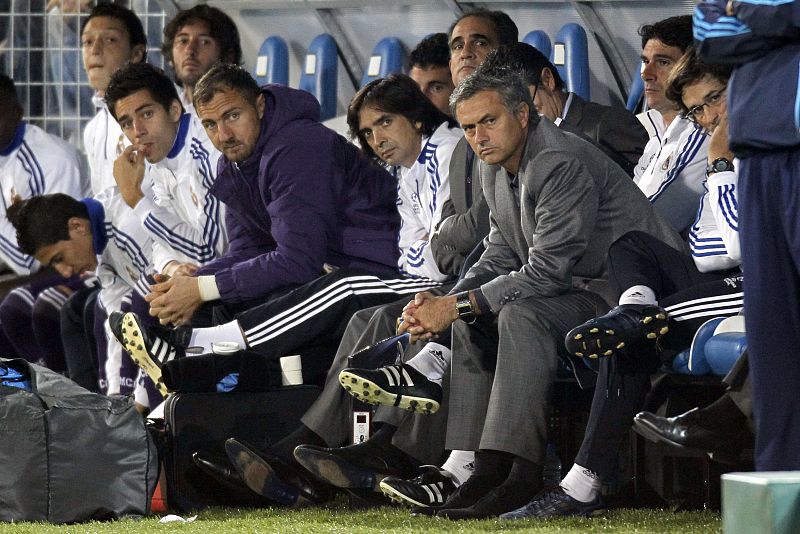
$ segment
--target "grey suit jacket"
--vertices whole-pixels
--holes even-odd
[[[634,168],[642,154],[649,138],[647,132],[635,115],[620,107],[602,105],[597,103],[585,101],[576,94],[572,94],[572,100],[566,116],[559,127],[583,134],[618,164],[631,177],[634,173]]]
[[[513,300],[537,296],[552,297],[572,291],[573,277],[596,278],[603,276],[610,245],[625,233],[635,230],[643,231],[679,250],[687,248],[677,233],[654,210],[644,195],[623,171],[592,144],[561,130],[547,120],[531,120],[517,178],[519,182],[520,206],[516,202],[507,171],[497,165],[480,164],[480,173],[485,197],[490,210],[490,232],[485,242],[486,250],[480,259],[457,285],[453,292],[479,287],[494,313]]]
[[[466,183],[468,145],[464,137],[457,144],[452,154],[449,173],[450,189],[450,197],[443,206],[441,221],[431,237],[430,244],[437,265],[442,273],[458,275],[467,255],[480,243],[489,232],[489,210],[483,195],[478,169],[479,158],[474,156],[471,168],[471,183]]]

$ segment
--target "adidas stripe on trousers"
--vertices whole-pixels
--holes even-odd
[[[334,342],[338,345],[349,320],[358,310],[395,301],[405,295],[411,299],[415,293],[439,286],[440,282],[419,278],[404,278],[399,275],[395,278],[377,276],[358,269],[343,268],[284,293],[236,315],[238,321],[250,350],[272,357],[279,357],[296,353],[303,347]]]

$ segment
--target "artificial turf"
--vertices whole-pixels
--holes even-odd
[[[349,534],[386,532],[439,534],[507,531],[566,534],[571,533],[720,533],[722,529],[720,515],[710,512],[674,512],[648,509],[629,509],[612,511],[601,517],[511,521],[491,520],[454,522],[426,517],[411,517],[407,509],[386,507],[352,511],[342,502],[338,501],[328,507],[299,510],[271,509],[253,510],[213,509],[200,512],[195,522],[183,524],[174,523],[160,524],[157,516],[139,520],[124,520],[61,526],[35,523],[0,524],[0,533],[10,532],[39,534],[54,533],[64,534],[93,533],[135,534],[155,532],[196,533],[326,533]]]

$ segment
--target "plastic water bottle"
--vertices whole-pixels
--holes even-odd
[[[561,472],[562,466],[560,459],[557,454],[555,445],[552,443],[548,443],[546,450],[546,456],[543,471],[543,482],[545,487],[556,486],[560,483],[562,476]]]

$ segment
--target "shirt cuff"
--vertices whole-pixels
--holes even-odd
[[[472,290],[474,296],[479,309],[482,315],[492,315],[491,307],[488,300],[485,296],[480,288]]]
[[[214,275],[197,276],[199,290],[202,301],[206,302],[208,301],[219,300],[221,297]]]

